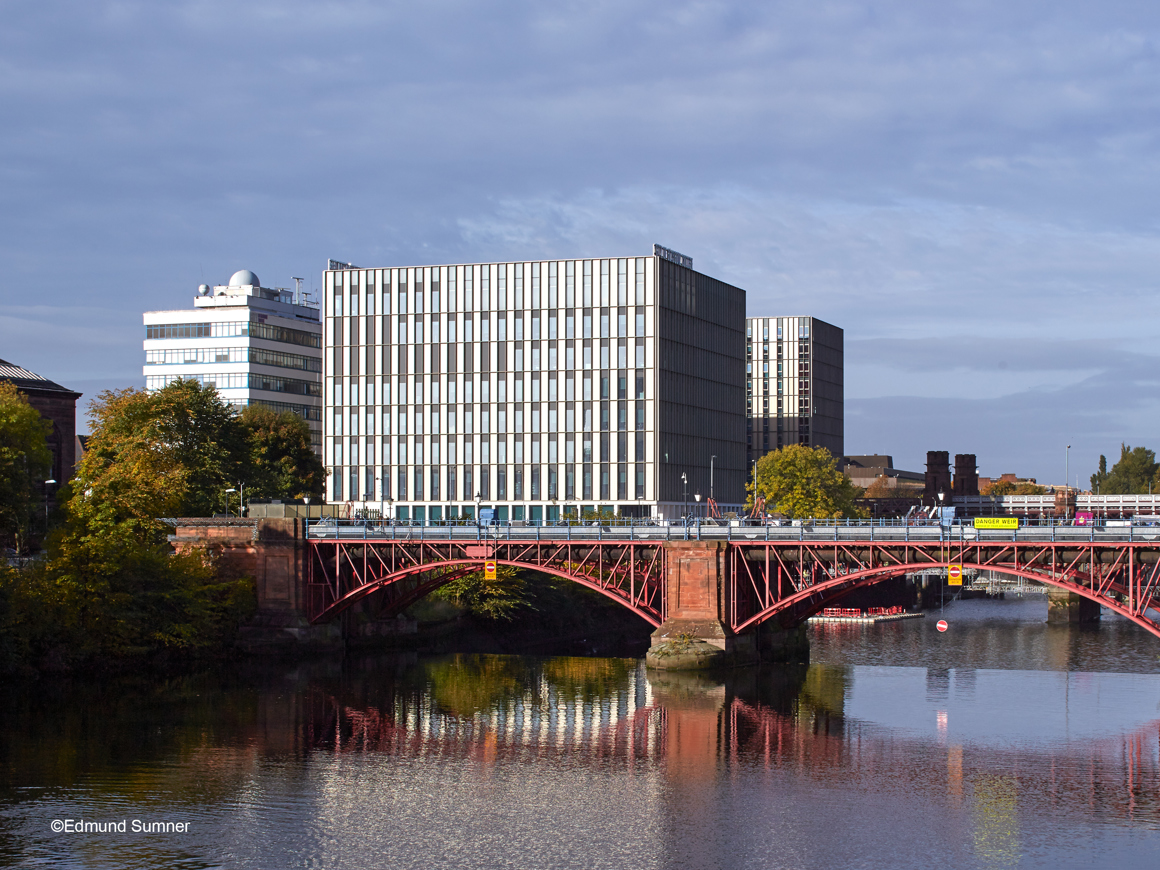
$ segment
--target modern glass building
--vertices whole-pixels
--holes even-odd
[[[840,460],[844,452],[843,330],[814,317],[753,317],[746,320],[746,386],[747,452],[750,465],[768,452],[793,444],[827,448],[834,457]]]
[[[297,291],[262,287],[257,276],[249,270],[239,270],[226,285],[200,285],[193,309],[144,312],[146,332],[144,372],[147,390],[159,389],[175,379],[191,379],[215,385],[222,397],[239,409],[251,404],[263,405],[278,411],[292,410],[308,421],[317,449],[321,449],[322,425],[322,337],[318,306],[305,301]]]
[[[364,269],[332,261],[324,275],[324,462],[329,471],[327,498],[403,519],[426,521],[475,516],[480,507],[493,507],[499,520],[544,522],[598,508],[624,515],[678,517],[713,493],[725,509],[743,503],[745,478],[743,371],[744,291],[693,270],[691,259],[657,245],[649,256],[486,263]]]

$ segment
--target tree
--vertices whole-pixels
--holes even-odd
[[[1098,490],[1102,494],[1138,494],[1147,493],[1151,485],[1152,491],[1157,491],[1157,477],[1160,466],[1156,461],[1155,452],[1143,447],[1134,448],[1122,443],[1120,459],[1108,472],[1106,456],[1101,455],[1098,473],[1091,476],[1093,491]]]
[[[832,518],[865,516],[865,512],[858,509],[853,502],[863,492],[838,470],[835,458],[824,447],[810,448],[803,445],[791,445],[767,454],[757,462],[756,491],[765,497],[767,506],[791,518]]]
[[[95,423],[73,487],[83,497],[70,502],[70,510],[76,518],[94,518],[99,512],[108,522],[135,521],[149,527],[161,516],[209,516],[223,504],[223,490],[238,483],[246,463],[247,437],[233,409],[219,397],[214,387],[180,379],[153,393],[132,389],[103,392],[89,408]]]
[[[321,498],[325,479],[325,470],[319,457],[312,448],[310,429],[305,420],[291,411],[277,412],[262,406],[250,405],[241,414],[241,423],[247,438],[247,466],[245,477],[247,491],[252,497],[292,499],[304,497]]]
[[[0,381],[0,532],[7,541],[12,541],[18,550],[23,550],[29,529],[32,510],[51,466],[52,456],[47,444],[47,437],[51,424],[42,419],[38,411],[30,406],[26,397],[10,382]]]
[[[510,621],[518,610],[528,606],[527,597],[527,582],[521,571],[511,566],[497,566],[495,578],[487,578],[484,571],[474,571],[455,578],[437,590],[437,595],[451,601],[486,619],[494,621]]]
[[[1106,484],[1108,475],[1107,460],[1106,456],[1101,454],[1099,458],[1098,471],[1090,477],[1091,492],[1095,493],[1107,493]]]
[[[899,495],[899,491],[897,486],[887,475],[882,474],[872,482],[865,492],[865,498],[889,498]]]
[[[247,439],[236,414],[212,388],[182,379],[152,394],[134,389],[102,393],[90,406],[95,425],[73,483],[65,489],[67,520],[50,549],[50,561],[44,570],[42,606],[50,611],[70,654],[79,658],[137,655],[156,649],[195,649],[219,642],[252,603],[251,580],[219,581],[205,555],[171,555],[161,517],[208,514],[221,503],[223,489],[235,483],[245,466]]]

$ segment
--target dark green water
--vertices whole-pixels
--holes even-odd
[[[1160,640],[1115,619],[1090,632],[1044,625],[1046,605],[1040,601],[962,602],[947,608],[950,632],[935,631],[936,617],[868,627],[830,626],[814,629],[811,666],[740,671],[725,680],[651,675],[634,659],[382,656],[281,667],[242,667],[161,682],[120,677],[100,684],[52,683],[6,687],[0,694],[0,865],[27,867],[741,868],[1016,867],[1156,867],[1160,852]],[[53,832],[53,822],[125,823],[126,831]],[[177,823],[189,830],[134,833],[134,824]]]

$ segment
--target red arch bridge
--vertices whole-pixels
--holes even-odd
[[[348,526],[331,524],[310,524],[306,538],[305,609],[312,622],[328,622],[373,593],[380,615],[395,614],[441,585],[492,562],[565,578],[611,597],[658,629],[654,639],[683,631],[728,649],[738,638],[795,627],[849,593],[892,578],[956,566],[1035,580],[1102,606],[1160,636],[1160,529],[1137,527],[1116,528],[1032,527],[1014,530],[856,525],[781,527],[704,527],[697,529],[653,527],[549,527],[517,528]]]

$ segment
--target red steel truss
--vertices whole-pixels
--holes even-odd
[[[482,570],[486,562],[528,569],[568,579],[607,595],[630,609],[656,627],[664,620],[664,549],[660,544],[635,541],[499,541],[483,542],[387,540],[388,541],[310,541],[306,583],[308,613],[314,622],[325,622],[371,593],[383,593],[377,607],[383,616],[400,611],[438,587],[466,573]]]
[[[1056,542],[956,541],[907,542],[857,541],[829,542],[824,541],[733,543],[730,548],[728,623],[737,633],[773,618],[789,627],[834,604],[851,591],[907,574],[955,565],[1027,578],[1065,589],[1103,605],[1160,637],[1160,589],[1158,585],[1160,546],[1157,542]]]
[[[857,589],[907,574],[955,565],[1028,578],[1067,590],[1105,606],[1160,637],[1160,541],[1041,542],[1037,541],[729,541],[723,568],[722,620],[737,634],[773,618],[786,627],[795,625]],[[656,627],[666,618],[668,546],[663,542],[620,540],[502,540],[482,541],[311,540],[306,581],[308,612],[315,622],[326,622],[370,593],[381,593],[379,608],[382,614],[397,612],[451,579],[483,568],[486,561],[547,573],[577,582],[617,600]]]

